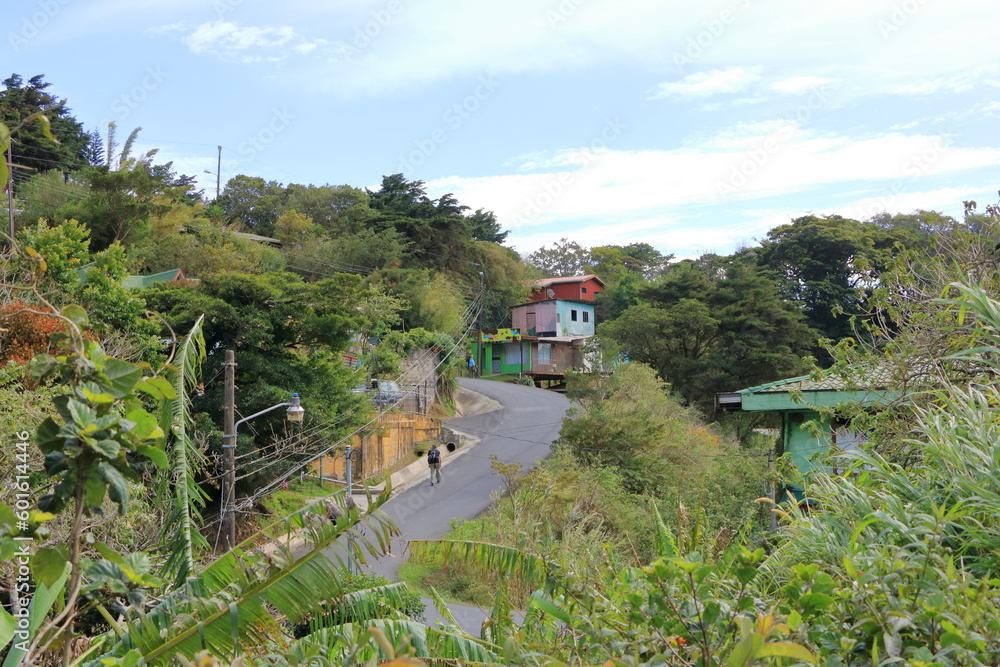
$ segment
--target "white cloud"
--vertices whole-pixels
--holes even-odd
[[[283,59],[290,52],[301,54],[307,54],[328,43],[324,39],[309,40],[298,34],[292,26],[245,26],[229,21],[217,20],[199,25],[192,29],[179,24],[154,29],[151,34],[161,34],[165,32],[188,32],[181,40],[194,53],[215,55],[226,60],[238,60],[243,62],[276,61]]]
[[[429,181],[427,187],[434,196],[446,192],[494,211],[505,228],[513,230],[510,241],[525,253],[564,235],[580,240],[618,238],[631,240],[674,239],[680,234],[690,235],[689,252],[727,246],[769,230],[759,222],[748,222],[742,211],[780,196],[794,216],[817,201],[830,201],[830,191],[866,182],[866,188],[881,187],[905,210],[920,206],[917,196],[905,195],[925,188],[934,178],[962,173],[967,169],[1000,167],[1000,149],[949,146],[945,136],[895,133],[859,137],[807,131],[789,124],[744,124],[707,138],[702,144],[671,150],[628,151],[608,149],[590,155],[589,163],[558,166],[554,160],[549,172],[472,178],[453,177]],[[704,214],[708,210],[719,211],[711,231],[671,226],[669,222]],[[921,207],[928,208],[954,194],[947,192]]]
[[[658,84],[648,99],[659,99],[671,97],[679,97],[687,99],[707,97],[720,94],[729,94],[741,92],[747,89],[757,80],[761,78],[762,67],[732,67],[691,74],[676,82],[665,82]]]
[[[836,80],[828,77],[810,76],[792,76],[772,82],[769,87],[777,93],[788,95],[796,95],[805,94],[815,89],[825,86],[833,85]]]

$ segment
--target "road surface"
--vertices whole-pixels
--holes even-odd
[[[407,557],[406,541],[416,539],[438,539],[450,531],[453,518],[473,519],[489,507],[491,494],[503,487],[501,479],[492,473],[489,456],[494,453],[505,463],[521,462],[526,472],[550,453],[550,444],[558,435],[569,402],[562,394],[514,384],[464,378],[459,380],[462,386],[497,401],[503,408],[488,413],[449,420],[445,425],[481,439],[471,449],[450,461],[447,451],[442,458],[442,482],[431,487],[428,476],[396,495],[381,508],[403,533],[393,544],[392,554],[371,565],[370,570],[393,580],[397,579],[397,571]],[[478,609],[450,603],[451,611],[465,630],[477,636],[485,614]],[[430,605],[425,616],[429,624],[434,625],[439,617]]]

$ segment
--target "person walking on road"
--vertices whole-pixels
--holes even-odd
[[[441,482],[441,473],[440,475],[441,464],[440,449],[439,451],[436,444],[432,444],[431,448],[427,454],[427,459],[430,471],[430,478],[431,486],[435,485],[435,477],[438,484]]]

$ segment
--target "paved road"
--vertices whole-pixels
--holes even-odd
[[[459,379],[461,385],[495,400],[504,407],[488,413],[449,420],[448,426],[481,438],[473,448],[450,461],[446,453],[442,461],[442,483],[432,487],[426,479],[400,492],[381,508],[402,532],[402,537],[393,544],[392,555],[372,565],[371,570],[395,580],[397,572],[406,557],[406,539],[438,539],[450,531],[453,518],[468,519],[476,517],[489,507],[491,493],[502,488],[502,480],[492,473],[489,457],[495,453],[504,463],[521,462],[527,471],[550,453],[549,444],[557,435],[570,402],[561,394],[519,385],[472,379]],[[484,615],[478,609],[457,605],[449,605],[463,628],[477,635]],[[427,613],[427,621],[433,625],[438,616],[430,606]]]

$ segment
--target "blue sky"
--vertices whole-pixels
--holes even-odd
[[[116,121],[121,137],[141,125],[141,148],[155,148],[182,173],[197,174],[208,195],[214,194],[218,144],[222,146],[222,181],[241,173],[287,182],[377,187],[382,175],[400,172],[425,183],[431,196],[452,192],[463,205],[495,211],[513,246],[526,253],[566,236],[588,246],[644,241],[679,257],[733,250],[763,237],[769,229],[808,213],[835,213],[864,219],[876,213],[933,209],[960,217],[963,199],[994,204],[1000,184],[1000,41],[994,37],[1000,6],[994,0],[945,3],[940,0],[702,0],[509,0],[497,3],[449,0],[368,0],[260,2],[256,0],[15,0],[6,3],[0,74],[43,75],[88,130]]]

